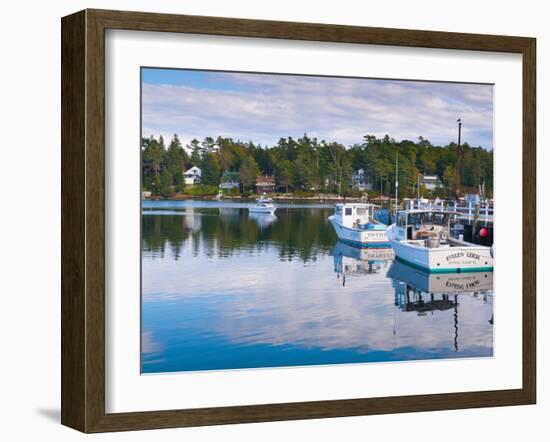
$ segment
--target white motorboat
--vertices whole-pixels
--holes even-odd
[[[339,240],[357,247],[388,247],[390,246],[386,233],[386,225],[379,222],[374,219],[374,210],[376,206],[372,204],[360,203],[345,203],[343,204],[336,204],[334,214],[328,218],[334,228]]]
[[[453,212],[435,209],[421,209],[419,210],[406,210],[397,212],[397,222],[389,227],[386,232],[397,259],[416,267],[429,272],[445,273],[476,272],[492,271],[494,265],[490,247],[478,245],[450,237],[450,222]]]
[[[276,211],[276,207],[273,203],[273,200],[270,198],[261,197],[256,200],[256,205],[249,207],[249,213],[255,213],[272,214]]]

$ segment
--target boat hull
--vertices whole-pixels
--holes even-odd
[[[393,225],[386,230],[388,238],[395,253],[396,259],[419,269],[433,273],[452,273],[492,271],[494,267],[493,258],[489,247],[473,245],[469,246],[445,247],[428,248],[407,242],[399,241],[393,231]]]
[[[329,220],[333,226],[336,234],[339,240],[347,244],[357,247],[371,247],[386,248],[391,246],[385,230],[379,230],[357,229],[344,227],[336,220],[334,216],[330,216]]]
[[[276,207],[250,207],[249,210],[250,213],[271,214],[272,214],[276,211]]]

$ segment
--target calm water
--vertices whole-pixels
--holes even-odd
[[[275,216],[248,214],[247,203],[187,201],[183,202],[147,201],[143,205],[142,278],[142,368],[143,373],[309,365],[493,356],[493,306],[492,273],[429,276],[394,261],[391,249],[358,249],[339,243],[327,219],[332,212],[332,205],[280,204]]]

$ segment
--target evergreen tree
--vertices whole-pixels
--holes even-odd
[[[219,182],[221,174],[221,166],[219,156],[211,152],[205,154],[204,158],[201,164],[202,175],[201,180],[202,184],[213,185],[219,185]]]
[[[180,187],[183,183],[183,172],[185,172],[185,168],[188,158],[187,154],[182,146],[177,134],[174,134],[166,153],[165,158],[166,169],[170,172],[173,178],[173,184]]]
[[[202,161],[201,150],[201,146],[198,140],[197,139],[193,139],[188,146],[189,150],[191,150],[191,154],[189,162],[191,166],[199,166],[200,168],[201,159]]]
[[[258,165],[252,157],[249,156],[244,159],[242,163],[239,171],[241,182],[245,191],[252,188],[255,183],[256,179],[260,172]]]

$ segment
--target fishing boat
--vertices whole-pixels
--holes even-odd
[[[249,213],[255,213],[272,214],[276,211],[276,207],[273,203],[273,201],[271,198],[267,198],[262,196],[256,200],[256,205],[249,207]]]
[[[388,247],[390,246],[386,233],[386,225],[381,223],[374,219],[374,210],[376,206],[372,204],[362,203],[341,203],[335,205],[335,213],[328,218],[334,228],[339,240],[357,247]]]
[[[478,272],[492,271],[494,265],[490,247],[475,244],[451,237],[450,221],[455,212],[435,209],[414,209],[398,211],[396,222],[387,228],[386,232],[397,259],[428,272],[441,273]]]

